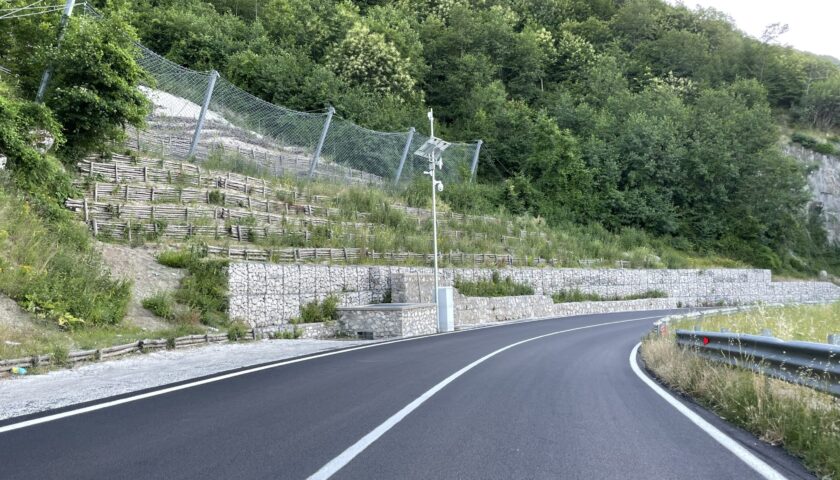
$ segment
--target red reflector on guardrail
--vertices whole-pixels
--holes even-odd
[[[702,340],[704,345],[710,344],[708,343],[710,342],[709,338],[704,336]]]

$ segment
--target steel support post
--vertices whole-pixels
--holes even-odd
[[[415,132],[415,127],[410,127],[407,138],[397,171],[396,171],[394,184],[398,185],[409,151]]]
[[[474,181],[476,174],[478,163],[480,150],[483,144],[483,140],[478,140],[473,156],[470,169],[471,175],[470,182]]]
[[[309,178],[313,177],[318,163],[320,159],[321,152],[330,126],[332,118],[336,110],[331,106],[328,110],[326,119],[312,160],[308,174]]]
[[[205,119],[212,96],[216,81],[219,76],[218,71],[212,70],[208,82],[208,86],[206,90],[198,120],[187,156],[191,157],[194,155],[199,142]]]

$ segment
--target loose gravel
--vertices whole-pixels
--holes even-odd
[[[93,363],[67,370],[57,370],[41,375],[13,377],[0,381],[0,420],[113,396],[229,370],[323,351],[371,343],[371,341],[299,340],[267,340],[238,344],[222,344],[136,355],[108,361]]]

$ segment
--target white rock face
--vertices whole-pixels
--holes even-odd
[[[821,207],[829,242],[837,242],[840,238],[840,159],[829,155],[825,155],[808,150],[798,145],[791,144],[785,147],[784,151],[806,165],[813,165],[817,167],[808,175],[808,182],[811,193],[811,205],[817,205]]]

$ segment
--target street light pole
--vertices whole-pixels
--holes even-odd
[[[438,256],[436,194],[443,190],[443,182],[436,179],[436,169],[442,169],[443,163],[441,155],[451,144],[434,136],[434,121],[433,112],[430,108],[428,115],[430,126],[430,137],[414,154],[429,159],[429,171],[423,172],[431,177],[432,195],[433,244],[434,266],[434,290],[433,294],[439,331],[452,331],[452,295],[448,290],[444,304],[446,311],[444,317],[446,325],[441,325],[441,302],[440,297]]]
[[[438,258],[437,235],[436,202],[436,192],[438,188],[435,172],[437,166],[435,155],[437,149],[433,149],[430,158],[430,171],[432,191],[433,234],[434,273],[434,297],[439,324],[439,302],[438,295],[439,283]],[[434,140],[434,127],[433,110],[429,109],[428,116],[430,123],[430,137]]]

